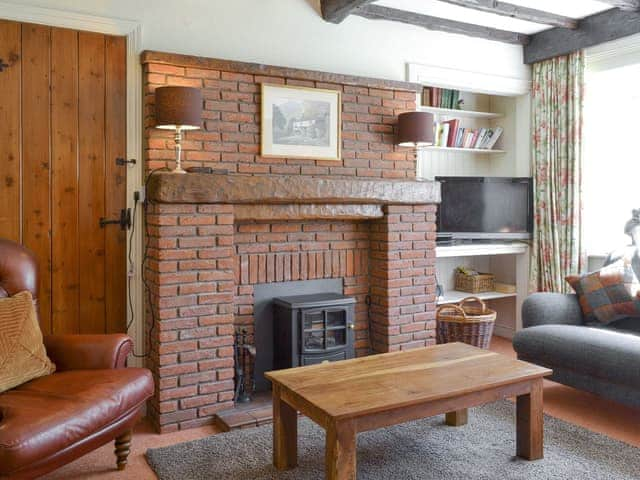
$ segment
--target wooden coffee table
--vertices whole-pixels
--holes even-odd
[[[357,433],[445,413],[447,425],[458,426],[467,423],[467,408],[489,403],[508,397],[516,396],[517,422],[516,454],[528,460],[542,459],[543,455],[543,377],[552,374],[551,370],[461,343],[453,343],[419,349],[371,356],[325,364],[269,372],[265,374],[273,385],[273,464],[279,470],[294,468],[297,464],[297,411],[302,413],[326,429],[326,478],[332,480],[356,479],[356,437]]]

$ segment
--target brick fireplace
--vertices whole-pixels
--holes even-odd
[[[233,406],[233,333],[238,325],[253,330],[253,287],[263,283],[334,278],[342,281],[344,293],[356,298],[356,355],[425,346],[434,343],[435,289],[435,206],[440,198],[437,184],[415,181],[414,153],[393,147],[393,132],[396,114],[415,108],[416,85],[404,83],[145,51],[143,58],[145,80],[146,144],[147,165],[150,170],[173,162],[171,135],[153,128],[154,88],[163,85],[190,85],[204,89],[203,130],[188,133],[184,145],[186,167],[195,165],[226,169],[229,174],[153,174],[148,187],[146,277],[150,288],[147,321],[151,342],[149,364],[156,381],[156,393],[148,409],[158,431],[165,432],[211,423],[216,411]],[[262,158],[259,154],[259,84],[263,82],[331,88],[343,91],[343,159],[338,161]]]

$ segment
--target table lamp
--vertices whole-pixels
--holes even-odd
[[[398,119],[397,138],[396,145],[404,147],[412,147],[416,149],[427,146],[433,145],[434,141],[434,133],[433,124],[434,118],[432,114],[427,112],[407,112],[399,115]]]
[[[176,163],[175,168],[171,173],[187,173],[181,166],[181,146],[182,132],[188,130],[195,130],[200,128],[201,121],[202,101],[202,97],[200,89],[191,87],[175,86],[168,86],[166,87],[158,87],[155,91],[155,106],[156,128],[175,131],[174,141],[175,139]]]

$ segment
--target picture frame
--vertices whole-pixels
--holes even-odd
[[[341,112],[342,108],[341,91],[297,86],[265,84],[261,85],[261,157],[312,159],[341,161]]]

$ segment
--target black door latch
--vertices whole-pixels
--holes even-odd
[[[131,208],[121,209],[119,219],[112,220],[108,220],[102,217],[100,219],[100,227],[103,228],[109,224],[119,224],[122,231],[126,230],[131,228]]]
[[[127,160],[127,159],[120,157],[119,157],[115,159],[115,162],[117,166],[125,166],[128,164],[136,165],[136,160],[134,159]]]

